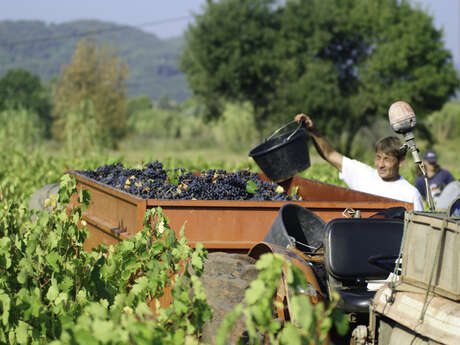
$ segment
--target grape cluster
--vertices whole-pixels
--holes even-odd
[[[82,175],[102,183],[144,199],[169,199],[202,200],[273,200],[286,201],[296,199],[287,194],[279,185],[261,180],[256,173],[245,170],[241,170],[237,172],[227,172],[223,170],[216,170],[212,169],[203,171],[199,174],[195,174],[182,168],[165,170],[161,162],[155,161],[147,164],[143,169],[125,169],[122,163],[101,166],[93,170],[79,171]],[[249,182],[254,188],[247,188]]]

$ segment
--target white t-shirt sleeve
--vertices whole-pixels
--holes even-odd
[[[414,204],[414,211],[424,211],[424,206],[421,194],[420,193],[417,189],[414,195],[413,206]]]
[[[339,174],[339,178],[343,180],[351,189],[360,190],[362,191],[363,183],[365,181],[369,181],[375,178],[376,171],[371,167],[359,161],[351,159],[343,155],[342,166],[342,170]]]

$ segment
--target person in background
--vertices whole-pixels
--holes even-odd
[[[384,138],[377,142],[375,146],[375,169],[361,162],[349,158],[336,151],[322,135],[315,126],[310,117],[304,114],[296,114],[295,121],[302,123],[313,139],[316,148],[320,156],[340,171],[339,177],[352,189],[381,196],[412,203],[415,211],[423,211],[424,209],[422,197],[417,189],[399,174],[399,169],[405,160],[405,153],[401,149],[402,143],[397,137],[393,136]]]
[[[438,157],[435,151],[431,149],[425,151],[422,157],[422,160],[426,168],[427,175],[430,188],[432,196],[434,201],[439,197],[442,191],[446,185],[455,180],[451,173],[447,169],[442,169],[438,163]],[[427,196],[426,193],[426,186],[424,177],[421,175],[416,178],[415,185],[418,190],[425,200]]]

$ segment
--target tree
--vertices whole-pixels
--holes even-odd
[[[338,1],[334,0],[312,1],[301,0],[287,3],[282,19],[282,36],[279,50],[285,53],[281,60],[291,62],[285,64],[281,78],[286,83],[281,90],[281,99],[288,100],[282,107],[291,113],[301,110],[309,112],[316,117],[323,128],[335,133],[346,133],[347,137],[343,149],[346,154],[350,152],[354,136],[360,127],[369,125],[377,118],[386,117],[390,104],[401,99],[411,103],[420,119],[444,104],[459,85],[459,80],[453,67],[451,54],[443,47],[442,32],[434,28],[432,18],[421,10],[412,8],[408,1],[390,0],[359,1],[349,0]]]
[[[128,100],[126,108],[126,111],[128,118],[130,117],[137,112],[152,109],[152,102],[148,96],[146,95],[141,95],[139,96]]]
[[[289,120],[298,112],[302,111],[311,115],[320,128],[327,132],[336,145],[345,137],[341,150],[346,154],[350,152],[354,136],[358,129],[386,116],[390,104],[399,99],[410,102],[420,118],[441,107],[454,93],[460,82],[453,66],[451,53],[443,47],[442,32],[434,27],[432,18],[419,8],[413,8],[407,0],[308,0],[287,1],[284,5],[275,8],[272,1],[254,0],[241,1],[237,0],[222,0],[217,3],[209,1],[202,16],[196,16],[196,23],[188,28],[182,66],[193,91],[204,98],[206,103],[212,105],[215,99],[233,100],[236,90],[240,89],[239,97],[253,103],[258,121],[271,117],[280,123]],[[247,20],[251,8],[263,8],[268,18],[264,21]],[[233,50],[242,45],[248,49],[241,52],[243,64],[232,59]],[[261,39],[247,42],[248,32],[260,32]],[[220,24],[216,33],[211,29]],[[229,40],[222,39],[223,31]],[[269,111],[259,112],[263,103],[263,108]],[[261,70],[260,65],[269,67]],[[240,84],[249,86],[244,89]],[[265,97],[256,97],[262,93]]]
[[[234,103],[248,101],[254,106],[257,121],[261,119],[269,113],[272,102],[273,94],[276,88],[276,78],[279,72],[279,66],[273,49],[278,35],[279,25],[273,5],[273,0],[225,0],[218,2],[207,1],[204,13],[195,17],[196,25],[190,25],[186,34],[186,45],[181,60],[181,68],[185,73],[190,87],[198,97],[204,100],[207,106],[207,118],[218,117],[224,109],[223,99]]]
[[[49,96],[45,88],[42,84],[39,76],[33,74],[23,69],[15,69],[13,70],[9,70],[0,80],[0,111],[12,109],[16,110],[21,109],[25,109],[33,112],[37,114],[44,125],[45,129],[45,135],[49,134],[52,120],[51,113],[51,104]]]
[[[75,117],[71,114],[81,114],[86,113],[86,109],[91,109],[85,116],[79,116],[80,119],[92,118],[95,127],[93,132],[98,138],[92,138],[92,142],[97,142],[106,147],[116,148],[118,142],[126,133],[126,103],[127,99],[125,81],[127,77],[127,69],[125,65],[120,64],[116,53],[106,47],[100,48],[92,41],[81,40],[78,44],[71,63],[62,70],[61,77],[52,90],[55,105],[54,114],[56,119],[53,129],[54,136],[58,139],[65,139],[69,121],[74,121]],[[89,108],[86,104],[92,104]]]

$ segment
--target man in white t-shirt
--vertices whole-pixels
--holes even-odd
[[[381,196],[403,201],[413,203],[415,211],[424,211],[423,202],[419,191],[399,174],[399,169],[402,165],[405,159],[404,154],[401,150],[402,145],[399,139],[393,136],[384,138],[377,142],[375,148],[375,169],[363,163],[344,156],[331,147],[327,139],[322,136],[314,125],[310,117],[304,114],[297,114],[294,119],[299,122],[303,121],[305,127],[309,132],[314,141],[315,146],[319,154],[328,162],[339,170],[339,177],[352,189]]]

